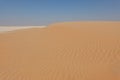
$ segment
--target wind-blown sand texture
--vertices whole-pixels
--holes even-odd
[[[5,33],[0,34],[0,80],[120,80],[120,22],[73,22],[67,23],[59,23],[51,25],[45,28],[41,28],[29,29],[13,31]]]

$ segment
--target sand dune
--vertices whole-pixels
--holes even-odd
[[[40,28],[20,30],[0,34],[0,80],[120,80],[120,22],[70,22],[60,23],[53,24],[45,28]]]
[[[36,28],[45,28],[47,26],[0,26],[0,33],[11,31],[19,30],[23,29]]]

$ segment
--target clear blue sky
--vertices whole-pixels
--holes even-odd
[[[120,0],[0,0],[0,25],[46,25],[57,22],[72,21],[92,21],[96,20],[111,21],[120,21]]]

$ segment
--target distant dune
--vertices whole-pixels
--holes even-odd
[[[20,30],[3,33],[0,34],[0,80],[120,80],[120,22],[66,22],[62,23],[58,23],[47,26],[49,27],[43,28],[35,28]]]
[[[1,33],[5,32],[18,30],[24,29],[35,28],[45,28],[47,26],[0,26],[0,33],[3,32]]]

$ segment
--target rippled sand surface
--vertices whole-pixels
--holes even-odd
[[[67,22],[63,23],[59,23],[53,24],[45,28],[26,29],[22,30],[13,31],[5,33],[0,34],[0,80],[120,80],[120,22]]]

